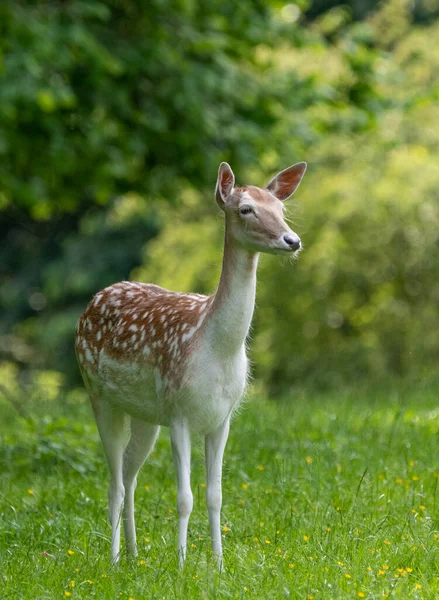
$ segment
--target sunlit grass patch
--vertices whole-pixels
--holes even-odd
[[[87,404],[67,401],[27,407],[33,414],[32,425],[15,416],[9,406],[1,404],[3,416],[0,427],[2,486],[0,498],[0,551],[3,597],[38,598],[186,598],[217,597],[244,598],[429,598],[439,594],[439,524],[437,520],[438,465],[435,459],[439,424],[435,394],[363,396],[346,392],[342,395],[305,394],[300,400],[285,397],[279,404],[254,399],[234,421],[224,466],[224,501],[222,525],[226,569],[219,575],[211,553],[206,512],[202,444],[195,444],[192,477],[195,505],[190,525],[187,566],[180,574],[175,549],[177,529],[176,493],[168,433],[164,431],[148,464],[141,471],[136,496],[139,554],[135,560],[124,557],[115,568],[109,564],[109,527],[107,523],[107,468]]]

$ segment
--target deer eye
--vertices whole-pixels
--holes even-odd
[[[244,216],[254,212],[253,208],[249,206],[245,206],[239,209],[240,214]]]

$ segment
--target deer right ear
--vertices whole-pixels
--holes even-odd
[[[220,208],[224,209],[224,206],[228,198],[231,194],[233,190],[235,183],[235,178],[232,170],[228,163],[222,162],[219,168],[217,181],[216,188],[216,200]]]

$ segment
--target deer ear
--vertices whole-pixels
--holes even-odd
[[[235,178],[232,170],[228,163],[222,162],[219,168],[217,181],[216,188],[216,200],[218,204],[221,208],[224,208],[224,205],[232,192],[235,184]]]
[[[302,179],[307,167],[307,163],[303,162],[300,162],[280,172],[270,181],[266,187],[268,191],[280,200],[283,201],[290,197],[298,187]]]

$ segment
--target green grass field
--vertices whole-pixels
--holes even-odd
[[[179,573],[175,548],[177,536],[176,493],[168,432],[164,429],[154,452],[140,473],[136,497],[139,556],[134,561],[123,558],[116,568],[109,564],[109,526],[107,522],[107,468],[89,407],[81,394],[73,393],[48,404],[30,400],[25,408],[33,418],[28,424],[0,397],[0,595],[1,599],[112,598],[134,599],[249,598],[258,599],[439,598],[439,530],[437,496],[439,477],[438,451],[439,409],[437,393],[420,390],[376,395],[354,392],[328,395],[304,393],[277,403],[255,398],[248,402],[234,421],[226,452],[224,475],[223,531],[225,551],[225,570],[219,575],[210,556],[201,442],[193,444],[193,486],[195,505],[190,524],[188,558],[184,571]]]

